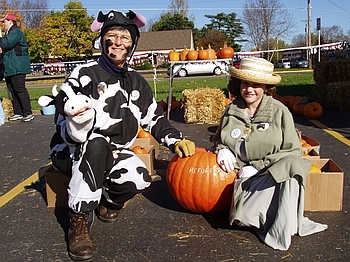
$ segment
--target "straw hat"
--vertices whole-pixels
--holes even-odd
[[[251,57],[247,58],[243,58],[241,61],[239,69],[238,69],[233,66],[230,69],[230,75],[235,78],[247,81],[264,84],[276,85],[280,83],[281,79],[279,75],[273,73],[274,65],[270,62],[265,59],[256,57]]]

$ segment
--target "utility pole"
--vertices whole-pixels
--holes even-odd
[[[312,69],[312,65],[311,48],[311,0],[308,0],[308,4],[307,8],[308,12],[308,26],[307,24],[308,46],[309,48],[307,52],[309,54],[308,61],[308,65],[309,69]]]

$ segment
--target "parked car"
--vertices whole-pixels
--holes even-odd
[[[183,77],[190,75],[200,75],[202,74],[221,75],[223,71],[227,71],[227,67],[226,64],[220,61],[215,62],[211,61],[202,62],[200,61],[188,61],[190,62],[175,64],[173,66],[173,72],[174,76],[178,76]],[[169,67],[166,74],[170,75],[170,73],[171,67]]]
[[[290,63],[291,67],[296,68],[307,68],[308,66],[308,61],[307,59],[299,58],[301,59],[296,59],[291,61]]]
[[[291,67],[290,60],[288,59],[279,59],[276,64],[276,67],[279,68],[289,68]]]

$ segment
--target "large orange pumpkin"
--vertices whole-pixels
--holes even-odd
[[[195,153],[192,157],[181,158],[175,155],[170,162],[167,168],[167,183],[171,194],[178,203],[187,210],[197,213],[212,213],[221,211],[227,209],[229,209],[232,198],[233,190],[233,184],[236,177],[236,172],[225,173],[216,163],[216,154],[212,152],[208,152],[203,148],[197,148]]]
[[[303,107],[303,116],[310,119],[317,119],[321,117],[323,113],[323,109],[321,105],[317,102],[311,102],[307,104]]]
[[[217,57],[223,59],[232,58],[234,55],[234,49],[231,47],[227,46],[227,44],[225,41],[224,46],[224,47],[219,50],[217,54]]]

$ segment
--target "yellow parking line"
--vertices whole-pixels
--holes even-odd
[[[308,120],[314,124],[314,125],[319,127],[323,129],[323,131],[324,131],[331,135],[340,141],[349,146],[350,146],[350,140],[345,137],[339,133],[335,131],[323,124],[317,120],[310,119]]]
[[[8,192],[4,194],[4,195],[0,197],[0,208],[3,206],[18,195],[26,189],[26,187],[30,186],[31,184],[36,182],[40,177],[39,170],[32,175],[31,176],[20,183]],[[48,164],[49,165],[51,162]]]

